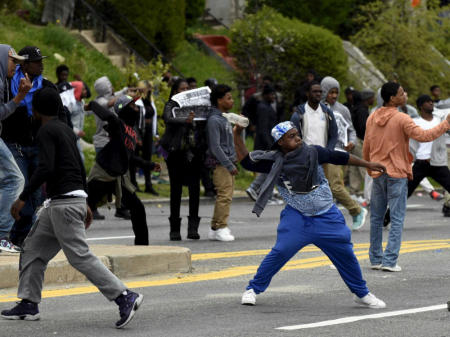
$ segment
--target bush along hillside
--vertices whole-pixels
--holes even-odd
[[[410,1],[401,0],[393,2],[376,1],[362,7],[362,14],[354,19],[364,27],[352,37],[352,41],[368,56],[378,69],[384,73],[389,80],[398,80],[408,93],[412,103],[421,93],[428,93],[431,85],[437,84],[444,88],[450,88],[450,65],[445,57],[449,58],[450,33],[449,35],[450,18],[441,15],[441,13],[450,10],[450,6],[442,8],[432,6],[435,1],[427,1],[428,9],[423,5],[416,8],[411,7]]]
[[[307,24],[295,19],[286,18],[269,7],[265,7],[255,14],[247,15],[244,19],[236,21],[231,28],[231,51],[241,72],[239,78],[242,83],[247,83],[256,74],[269,75],[273,77],[276,82],[281,83],[285,96],[288,100],[292,100],[292,96],[307,70],[313,68],[320,74],[326,74],[337,78],[341,83],[345,82],[347,70],[347,57],[343,48],[341,39],[326,29]]]

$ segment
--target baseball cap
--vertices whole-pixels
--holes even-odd
[[[34,46],[26,46],[19,51],[19,55],[23,56],[25,59],[25,61],[32,62],[42,60],[42,59],[48,57],[46,56],[42,56],[41,52],[39,48]]]
[[[15,49],[11,47],[8,52],[8,56],[18,61],[24,61],[25,59],[25,57],[21,56],[16,53]]]
[[[290,121],[286,121],[278,124],[271,130],[271,134],[274,140],[274,142],[271,149],[276,149],[278,140],[282,138],[285,133],[294,128],[296,128],[294,124]]]
[[[122,110],[125,106],[126,106],[135,100],[130,96],[128,95],[121,95],[116,101],[114,105],[114,110],[117,115],[121,109]]]

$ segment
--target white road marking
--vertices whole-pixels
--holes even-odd
[[[92,238],[88,238],[87,241],[96,241],[108,240],[123,239],[127,239],[136,237],[134,236],[114,236],[112,237],[104,237]]]
[[[338,319],[306,324],[295,325],[289,326],[279,327],[275,329],[282,330],[296,330],[312,328],[343,324],[350,323],[363,320],[371,319],[375,319],[387,317],[391,317],[403,315],[413,314],[423,312],[447,309],[447,304],[441,304],[432,306],[418,308],[402,310],[386,312],[377,314],[366,315],[360,316],[354,316],[346,317]]]

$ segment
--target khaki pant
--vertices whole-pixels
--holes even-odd
[[[325,175],[328,180],[330,187],[334,197],[339,202],[347,209],[352,216],[358,215],[361,211],[361,209],[357,202],[351,198],[349,193],[346,189],[344,185],[343,176],[343,170],[341,166],[330,164],[324,164],[323,167]]]
[[[361,188],[365,178],[366,169],[362,167],[352,166],[348,166],[349,182],[349,189],[351,194],[356,194],[361,191]],[[355,147],[352,152],[352,154],[362,159],[362,148],[363,144],[362,140],[358,139],[356,141]]]
[[[228,225],[228,221],[233,194],[234,186],[234,178],[229,171],[225,167],[218,165],[213,172],[213,182],[217,193],[213,216],[211,223],[211,228],[214,230],[227,227]]]

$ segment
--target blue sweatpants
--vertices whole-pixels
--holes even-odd
[[[369,291],[363,278],[359,264],[353,251],[353,245],[351,242],[351,232],[346,225],[343,215],[335,205],[328,211],[322,215],[310,217],[303,215],[291,206],[287,205],[281,213],[280,219],[280,223],[277,230],[277,240],[275,245],[270,252],[264,259],[259,267],[255,276],[249,283],[247,289],[253,289],[256,294],[260,293],[266,290],[272,278],[294,255],[305,246],[309,244],[313,244],[323,251],[336,267],[342,278],[352,293],[356,294],[360,298],[368,294]]]

